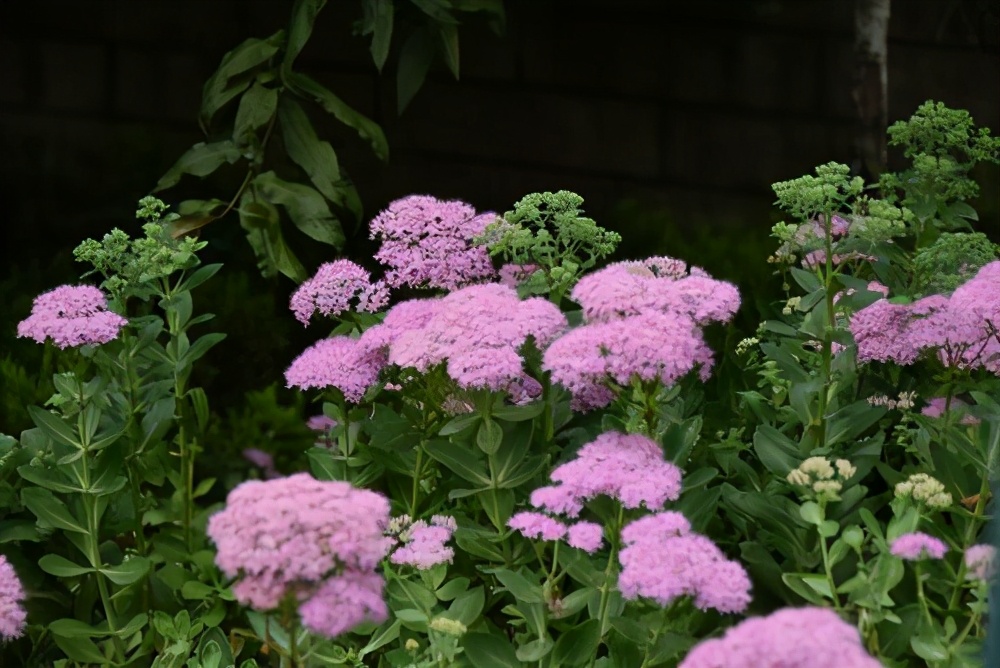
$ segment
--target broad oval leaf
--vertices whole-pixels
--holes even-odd
[[[247,74],[273,57],[284,42],[285,32],[281,30],[266,39],[251,38],[245,41],[224,56],[218,68],[205,83],[203,90],[200,119],[203,130],[207,128],[215,114],[230,101],[244,91],[249,85],[253,75]]]
[[[285,181],[277,177],[273,171],[259,174],[253,184],[268,201],[281,205],[285,209],[295,226],[312,239],[331,245],[339,249],[344,246],[345,238],[341,225],[334,217],[321,194],[315,190],[305,185]]]
[[[226,140],[218,142],[196,144],[186,151],[161,178],[154,188],[154,192],[169,188],[179,183],[183,174],[188,174],[203,177],[213,172],[224,163],[233,163],[241,157],[241,151],[232,141]]]
[[[232,138],[237,145],[246,145],[250,136],[254,134],[257,129],[267,124],[273,117],[276,111],[278,102],[278,95],[275,89],[265,87],[259,83],[255,83],[241,98],[235,119]]]

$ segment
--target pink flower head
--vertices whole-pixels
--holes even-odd
[[[785,608],[764,617],[752,617],[727,630],[723,637],[704,641],[694,647],[680,664],[678,668],[762,668],[769,667],[794,668],[881,668],[881,663],[866,653],[857,630],[854,626],[845,622],[831,609],[817,607]]]
[[[684,595],[692,597],[696,607],[705,610],[712,608],[724,613],[742,612],[750,602],[750,580],[742,566],[736,562],[728,560],[719,548],[707,537],[690,532],[686,519],[678,513],[668,511],[647,516],[632,522],[622,530],[623,548],[618,556],[622,566],[618,587],[625,599],[648,598],[665,607]]]
[[[652,510],[660,509],[666,500],[677,500],[681,489],[681,472],[675,465],[664,460],[660,446],[646,436],[636,434],[628,435],[617,432],[606,432],[581,448],[574,459],[556,468],[549,477],[558,485],[536,489],[531,496],[532,506],[576,518],[585,502],[601,494],[621,502],[625,508],[637,508],[643,505]]]
[[[350,301],[357,296],[359,310],[374,312],[384,306],[388,299],[388,294],[383,284],[377,287],[371,283],[369,273],[360,266],[350,260],[343,259],[321,265],[314,276],[303,283],[293,294],[290,301],[290,308],[301,323],[307,325],[314,312],[327,316],[335,316],[350,309]]]
[[[939,397],[929,400],[927,405],[921,410],[921,414],[933,418],[940,418],[946,413],[945,408],[947,400],[945,397]],[[981,420],[970,414],[964,414],[958,424],[967,425],[978,425]],[[952,398],[950,405],[950,412],[956,412],[964,409],[968,406],[964,402],[956,398]]]
[[[586,319],[591,322],[612,320],[651,311],[684,315],[700,325],[710,322],[725,322],[731,319],[741,303],[739,293],[734,285],[713,279],[700,269],[694,268],[688,274],[686,265],[682,261],[666,257],[654,257],[640,262],[618,262],[582,277],[572,291],[571,297],[582,306]]]
[[[338,336],[321,340],[306,350],[295,359],[285,373],[287,386],[303,389],[335,387],[341,390],[347,400],[353,403],[359,403],[368,389],[375,383],[381,370],[385,364],[384,356],[381,352],[370,350],[360,345],[358,340],[345,336]]]
[[[6,641],[15,639],[23,635],[26,624],[26,612],[21,604],[25,598],[25,592],[21,582],[12,566],[4,555],[0,554],[0,640]]]
[[[274,609],[287,594],[295,593],[301,600],[315,594],[333,575],[371,575],[392,544],[383,534],[389,518],[389,503],[382,495],[369,491],[356,489],[346,482],[316,480],[306,473],[272,480],[244,482],[229,493],[225,509],[209,518],[207,533],[217,546],[216,564],[229,577],[238,579],[232,591],[239,602],[261,610]]]
[[[326,432],[336,426],[339,422],[325,415],[320,414],[310,417],[305,425],[313,431]]]
[[[454,549],[445,545],[451,538],[456,528],[453,517],[435,516],[429,524],[422,520],[415,522],[399,536],[404,545],[394,551],[390,558],[391,563],[409,565],[421,570],[425,570],[442,563],[451,563],[454,556]]]
[[[127,322],[122,316],[108,310],[108,303],[102,292],[96,287],[85,285],[76,286],[64,285],[42,294],[35,298],[30,316],[18,324],[17,337],[28,337],[42,344],[49,338],[57,346],[62,349],[84,345],[99,345],[114,340]]]
[[[585,521],[580,521],[569,526],[566,541],[571,546],[590,553],[596,552],[603,545],[603,536],[604,532],[602,526],[593,522]]]
[[[883,299],[875,302],[851,316],[850,328],[857,344],[859,363],[892,361],[901,365],[913,364],[924,352],[934,352],[944,365],[962,368],[983,368],[1000,375],[1000,338],[996,331],[1000,318],[1000,260],[981,267],[976,276],[958,288],[951,296],[931,295],[910,304],[893,304]]]
[[[498,278],[501,283],[507,286],[515,289],[530,278],[540,267],[534,264],[509,264],[502,265],[498,272]]]
[[[990,545],[980,544],[971,546],[967,549],[964,555],[964,561],[966,568],[966,579],[989,582],[997,573],[997,549]]]
[[[530,511],[522,511],[513,515],[508,522],[508,526],[522,534],[525,538],[551,541],[560,540],[567,535],[567,527],[563,523],[544,514]]]
[[[363,346],[372,349],[387,349],[389,362],[403,368],[411,367],[422,373],[438,364],[445,363],[448,374],[461,387],[467,389],[484,388],[496,391],[509,388],[512,382],[523,380],[523,362],[519,351],[530,335],[541,348],[565,329],[566,321],[559,309],[546,300],[538,298],[520,300],[514,290],[499,284],[480,284],[459,289],[441,298],[402,302],[389,311],[383,323],[366,331],[361,339]]]
[[[363,623],[382,624],[388,617],[388,609],[383,597],[384,581],[381,576],[373,572],[344,571],[344,573],[330,577],[307,599],[298,608],[304,626],[314,633],[332,638],[340,635]]]
[[[628,386],[634,375],[644,381],[657,380],[665,386],[671,386],[695,368],[699,368],[702,379],[707,379],[713,365],[713,358],[699,328],[687,317],[648,311],[641,314],[605,322],[592,323],[573,329],[555,341],[543,354],[543,367],[552,373],[552,379],[573,393],[573,405],[578,411],[606,406],[614,397],[607,385],[608,381]]]
[[[890,553],[904,560],[917,561],[925,559],[941,559],[947,551],[947,546],[940,540],[925,533],[919,532],[912,532],[900,536],[893,541],[890,546]]]
[[[477,214],[473,207],[461,201],[443,201],[429,196],[413,195],[395,201],[370,222],[370,237],[382,241],[375,258],[390,268],[385,277],[387,284],[394,288],[402,286],[439,288],[452,290],[464,285],[491,279],[496,275],[487,248],[472,242],[497,217],[492,213]]]

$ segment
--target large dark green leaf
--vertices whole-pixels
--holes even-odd
[[[515,651],[508,641],[498,635],[483,633],[471,633],[463,636],[462,643],[466,655],[471,663],[478,668],[521,668],[522,664],[517,658]]]
[[[269,277],[279,272],[298,282],[304,281],[307,276],[305,269],[287,246],[281,232],[277,210],[267,202],[253,200],[248,192],[243,198],[239,211],[241,225],[246,232],[248,240],[255,253],[262,275]]]
[[[458,27],[454,24],[442,24],[438,26],[439,36],[445,61],[455,79],[459,79],[459,46]]]
[[[390,49],[394,18],[394,6],[392,0],[373,0],[371,4],[372,18],[372,40],[370,49],[374,63],[380,72],[384,66]]]
[[[310,77],[300,73],[288,72],[283,74],[286,84],[294,91],[302,96],[315,101],[327,112],[331,114],[340,122],[355,130],[362,139],[369,142],[377,157],[383,160],[388,160],[388,145],[381,127],[349,106],[325,87]]]
[[[400,52],[397,74],[397,113],[402,113],[422,86],[433,60],[434,48],[434,42],[427,28],[419,28],[406,40]]]
[[[428,455],[465,480],[484,487],[490,485],[490,478],[484,462],[467,446],[443,440],[435,440],[427,443],[424,448]]]
[[[319,139],[307,115],[298,103],[288,98],[283,98],[279,107],[278,116],[286,150],[290,158],[304,170],[318,191],[336,205],[349,210],[359,216],[358,198],[353,186],[342,179],[337,157],[331,145],[327,142]]]
[[[162,177],[156,185],[153,191],[160,191],[173,186],[179,182],[183,173],[201,177],[206,176],[214,171],[224,163],[233,163],[240,158],[241,152],[232,141],[227,140],[213,143],[200,143],[196,144],[186,151]]]
[[[325,201],[320,193],[305,185],[285,181],[277,177],[272,170],[258,175],[254,182],[255,187],[269,201],[284,207],[295,226],[312,239],[331,245],[339,249],[343,247],[345,239],[340,223],[334,217]]]
[[[759,425],[753,437],[754,450],[763,465],[774,474],[783,478],[792,470],[798,467],[802,460],[798,447],[793,441],[773,427],[766,425]]]
[[[601,641],[601,622],[597,619],[590,619],[564,633],[558,639],[552,652],[552,666],[578,666],[590,661],[594,656]]]
[[[283,67],[289,69],[305,45],[311,35],[316,18],[321,9],[325,6],[327,0],[296,0],[293,6],[287,46]]]
[[[233,138],[234,142],[239,145],[245,145],[249,137],[254,134],[257,129],[267,124],[273,117],[277,108],[278,100],[278,95],[275,89],[265,87],[256,82],[241,98],[234,123]]]
[[[35,487],[29,487],[21,490],[21,502],[45,525],[67,531],[82,533],[87,533],[87,529],[74,518],[64,503],[47,490]]]

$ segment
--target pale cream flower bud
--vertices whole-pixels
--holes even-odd
[[[459,621],[443,617],[435,617],[428,625],[430,629],[449,635],[460,637],[466,633],[467,627]]]
[[[819,480],[813,484],[813,491],[818,494],[825,494],[836,495],[842,488],[842,483],[834,480]]]
[[[842,459],[838,459],[835,463],[839,476],[845,480],[851,478],[856,473],[857,469],[848,460]]]
[[[802,462],[799,468],[802,472],[809,474],[816,478],[823,480],[827,480],[833,477],[835,473],[833,467],[825,457],[811,457]]]

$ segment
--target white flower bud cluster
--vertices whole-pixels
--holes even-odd
[[[450,619],[443,617],[436,617],[428,623],[429,628],[444,634],[459,637],[466,633],[467,627],[459,621]]]
[[[913,408],[917,394],[913,391],[908,392],[900,392],[897,399],[890,399],[887,395],[881,394],[872,396],[867,398],[868,403],[873,406],[880,406],[885,407],[889,410],[897,409],[900,410],[908,410]]]
[[[845,482],[855,474],[857,469],[848,460],[838,459],[833,462],[824,457],[809,457],[787,475],[787,481],[796,486],[807,488],[808,491],[825,500],[837,500]]]
[[[735,351],[737,355],[744,355],[753,347],[759,344],[759,339],[755,337],[749,337],[741,340],[736,346]]]
[[[791,315],[794,309],[798,308],[801,301],[801,296],[796,296],[787,300],[785,307],[781,310],[783,315]]]
[[[953,501],[952,495],[946,491],[944,485],[936,479],[924,473],[919,473],[910,476],[906,481],[897,484],[894,489],[896,498],[909,498],[918,503],[922,504],[931,509],[942,509],[951,506]]]

